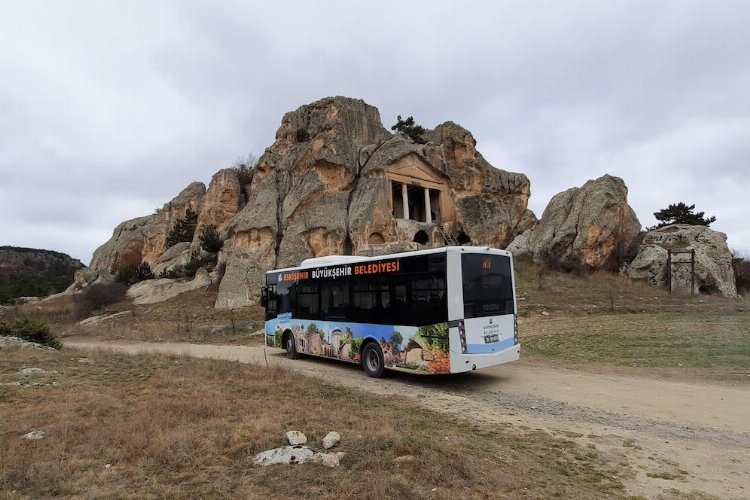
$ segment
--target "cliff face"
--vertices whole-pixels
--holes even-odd
[[[425,144],[418,144],[402,134],[390,134],[383,126],[377,109],[360,100],[339,97],[322,99],[284,115],[275,140],[251,171],[228,169],[216,173],[207,191],[201,183],[192,184],[156,214],[120,224],[110,241],[95,252],[91,267],[111,272],[145,261],[155,265],[165,253],[166,234],[189,207],[198,214],[198,229],[190,250],[198,249],[197,234],[207,224],[218,226],[225,241],[219,260],[224,270],[216,307],[229,308],[245,306],[257,298],[264,274],[269,269],[298,265],[305,258],[336,254],[370,254],[445,245],[445,232],[462,243],[505,247],[515,235],[526,229],[529,182],[525,175],[496,170],[476,150],[476,142],[470,132],[449,121],[424,134]]]

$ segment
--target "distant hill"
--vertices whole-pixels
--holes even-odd
[[[75,271],[83,267],[82,263],[66,254],[54,251],[7,246],[0,246],[0,304],[10,303],[15,297],[32,296],[44,296],[62,291],[72,283]]]

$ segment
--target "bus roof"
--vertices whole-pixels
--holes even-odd
[[[507,251],[490,247],[470,246],[450,246],[443,247],[374,256],[356,256],[334,255],[322,257],[305,259],[299,266],[271,270],[266,273],[270,273],[336,265],[404,257],[424,255],[438,253],[444,253],[450,251],[458,251],[474,253],[482,253],[489,252],[507,256],[511,256],[511,253]]]

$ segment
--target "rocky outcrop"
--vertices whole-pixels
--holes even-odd
[[[115,273],[127,267],[147,262],[151,265],[155,264],[159,258],[166,250],[166,238],[176,221],[184,218],[188,208],[199,214],[206,189],[203,183],[196,182],[191,184],[176,197],[152,215],[134,219],[121,223],[114,231],[112,238],[94,252],[90,268],[97,270]]]
[[[628,191],[622,179],[608,175],[589,181],[580,188],[572,188],[554,196],[546,208],[538,224],[530,235],[529,248],[535,260],[555,267],[617,270],[634,250],[641,226],[634,212],[627,202]]]
[[[395,249],[406,250],[446,244],[438,224],[462,243],[503,247],[536,222],[528,210],[529,182],[525,175],[496,170],[480,155],[471,132],[449,121],[424,134],[425,144],[418,144],[402,134],[391,135],[382,125],[378,110],[361,100],[337,97],[317,101],[284,115],[273,145],[260,157],[255,168],[240,175],[233,169],[220,171],[213,178],[207,191],[194,185],[156,214],[119,225],[112,239],[96,252],[91,267],[112,271],[147,260],[158,272],[189,257],[187,249],[164,249],[164,240],[175,219],[182,217],[188,205],[198,213],[198,229],[189,250],[198,250],[197,236],[205,225],[216,225],[225,241],[219,256],[219,268],[223,272],[216,307],[238,308],[257,300],[266,270],[297,265],[306,258],[337,254],[376,254]]]
[[[706,226],[694,225],[671,225],[650,231],[645,235],[634,260],[623,268],[623,273],[634,279],[644,279],[654,286],[666,287],[670,285],[673,291],[691,293],[691,285],[693,281],[691,274],[691,256],[689,252],[693,251],[695,256],[695,276],[693,293],[720,293],[727,297],[737,297],[737,293],[731,255],[726,242],[727,238],[725,234],[712,230]],[[673,254],[669,265],[668,250],[681,253]]]

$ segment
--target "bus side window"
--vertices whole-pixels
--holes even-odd
[[[266,320],[270,320],[276,318],[278,313],[277,306],[277,302],[276,287],[273,285],[269,285],[271,286],[266,287]]]
[[[277,314],[281,314],[293,312],[292,310],[292,306],[295,302],[294,298],[296,290],[296,282],[286,282],[280,281],[276,286],[277,308]]]
[[[297,310],[296,314],[299,318],[308,319],[319,319],[319,304],[320,296],[318,288],[318,282],[313,282],[309,283],[299,283],[297,295]]]
[[[340,320],[346,319],[346,307],[349,300],[347,280],[339,278],[334,280],[326,280],[321,283],[321,319]]]

